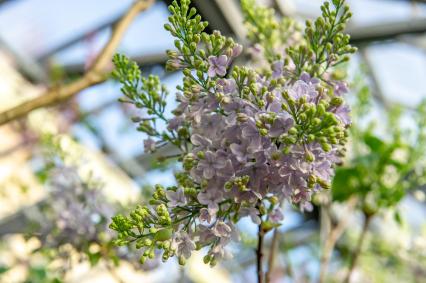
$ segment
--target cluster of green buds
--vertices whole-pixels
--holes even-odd
[[[287,46],[290,39],[296,40],[300,30],[299,25],[294,20],[289,17],[284,17],[280,20],[276,19],[274,9],[265,7],[261,7],[257,5],[255,0],[243,0],[241,2],[242,10],[244,14],[245,22],[248,32],[247,36],[249,40],[260,45],[264,50],[266,59],[271,62],[282,59],[283,55],[283,49]]]
[[[257,74],[254,70],[243,66],[234,66],[232,73],[232,77],[235,81],[241,98],[249,100],[254,102],[260,107],[264,107],[265,103],[263,96],[265,94],[266,90],[262,88],[260,90],[256,83]]]
[[[149,258],[151,259],[155,257],[155,249],[163,250],[163,259],[166,260],[174,254],[171,248],[172,229],[170,228],[171,220],[167,207],[163,204],[159,204],[153,212],[147,206],[138,206],[135,210],[131,212],[129,218],[120,214],[113,217],[110,227],[118,233],[117,238],[114,243],[120,246],[128,245],[134,241],[137,249],[144,249],[143,255],[141,256],[140,260],[142,264]],[[159,196],[158,191],[154,195],[157,197],[165,197],[160,194]]]
[[[282,95],[284,99],[287,103],[282,103],[282,109],[290,113],[291,113],[294,118],[295,124],[287,133],[280,136],[280,141],[288,145],[317,142],[321,144],[323,150],[327,152],[331,150],[331,145],[339,144],[343,145],[346,143],[348,134],[346,128],[339,122],[334,114],[330,110],[331,108],[340,106],[344,101],[339,97],[335,97],[329,102],[322,100],[317,104],[311,102],[307,102],[305,97],[302,97],[296,100],[289,96],[288,92],[283,92]],[[310,159],[308,154],[307,158]]]
[[[234,187],[238,188],[238,190],[243,191],[241,192],[248,191],[247,185],[250,180],[250,177],[246,175],[244,176],[237,177],[225,183],[225,189],[229,190],[233,188]]]
[[[156,124],[157,120],[167,121],[164,115],[166,104],[166,98],[168,94],[166,87],[160,83],[158,76],[151,75],[146,78],[141,76],[141,72],[137,64],[129,59],[124,55],[116,54],[112,60],[116,67],[112,74],[115,79],[121,83],[121,90],[125,97],[119,99],[120,102],[132,104],[138,109],[142,109],[146,111],[147,117],[142,117],[136,116],[132,118],[133,122],[138,123],[138,130],[147,134],[150,136],[162,138],[169,140],[171,139],[167,133],[159,133],[156,128]]]
[[[201,16],[197,14],[196,9],[189,7],[190,0],[184,0],[179,2],[173,1],[169,8],[172,14],[169,18],[169,23],[165,25],[165,29],[168,31],[176,38],[175,43],[176,51],[171,50],[167,51],[169,58],[166,65],[167,69],[173,71],[182,69],[185,76],[183,87],[179,88],[186,96],[190,97],[198,93],[203,89],[208,89],[214,86],[214,82],[210,80],[207,74],[209,67],[209,57],[216,56],[226,55],[228,59],[236,57],[238,50],[236,49],[237,45],[232,38],[223,36],[219,31],[214,31],[211,35],[203,32],[209,23],[201,20]]]
[[[183,168],[187,171],[190,171],[195,165],[196,167],[197,162],[198,162],[194,154],[190,153],[189,153],[184,156],[182,164],[183,164]]]
[[[314,23],[309,20],[307,21],[303,38],[298,44],[286,47],[285,53],[289,56],[283,61],[288,71],[293,73],[296,80],[304,71],[314,77],[321,78],[331,68],[349,60],[349,54],[356,53],[356,48],[349,45],[350,38],[349,35],[343,33],[346,24],[352,15],[344,0],[334,0],[330,2],[325,2],[321,7],[322,15],[316,19]],[[280,23],[272,16],[273,12],[272,10],[255,5],[254,0],[243,0],[243,10],[249,31],[249,38],[255,43],[260,43],[264,48],[265,57],[271,62],[281,60],[284,52],[275,46],[282,46],[292,36],[297,39],[294,35],[297,34],[298,28],[291,22]],[[282,20],[285,21],[286,17]]]

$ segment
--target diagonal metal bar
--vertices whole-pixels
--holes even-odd
[[[414,18],[410,20],[398,21],[387,23],[381,23],[372,25],[348,27],[346,31],[351,35],[351,42],[356,45],[369,42],[376,41],[380,41],[394,38],[402,35],[411,34],[422,34],[426,33],[426,18],[422,17],[423,18]]]

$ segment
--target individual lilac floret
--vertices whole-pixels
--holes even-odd
[[[225,55],[221,55],[219,56],[210,56],[209,59],[209,64],[208,75],[211,77],[215,77],[216,75],[222,77],[226,75],[228,62],[228,57]]]
[[[179,188],[175,191],[170,191],[172,190],[167,191],[166,196],[169,201],[168,205],[171,207],[182,206],[184,206],[187,202],[184,192],[182,188]]]
[[[153,139],[149,138],[145,140],[144,141],[144,151],[147,153],[153,153],[155,151],[156,147],[156,143]]]
[[[174,237],[172,242],[172,246],[176,251],[177,256],[181,257],[182,256],[186,258],[190,257],[193,250],[195,250],[196,246],[190,235],[188,235],[188,233],[184,231],[179,231],[181,232],[176,233],[175,237]]]

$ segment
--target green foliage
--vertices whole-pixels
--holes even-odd
[[[27,278],[24,282],[25,283],[62,283],[63,281],[56,277],[53,277],[50,273],[46,266],[32,266],[29,268],[29,272]]]
[[[1,274],[6,273],[9,269],[9,268],[3,265],[0,265],[0,277],[1,275]]]
[[[360,200],[362,210],[368,214],[374,214],[382,209],[395,207],[409,190],[426,184],[426,167],[424,153],[426,149],[425,102],[422,102],[417,109],[411,112],[407,110],[403,111],[400,106],[395,107],[388,112],[381,124],[385,127],[385,134],[380,134],[373,121],[365,127],[361,126],[361,117],[355,117],[355,123],[351,130],[352,146],[351,157],[345,166],[337,169],[332,186],[333,199],[337,201],[345,201],[356,195]],[[367,89],[363,86],[359,91],[359,96],[354,108],[354,113],[364,115],[369,113],[368,107],[370,103]],[[402,117],[408,118],[415,127],[410,129],[402,124]]]

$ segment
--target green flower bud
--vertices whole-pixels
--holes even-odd
[[[330,102],[331,105],[334,106],[338,106],[342,105],[343,101],[343,98],[339,97],[340,96],[336,96],[332,98]]]
[[[321,143],[321,146],[324,151],[329,152],[332,148],[330,144],[326,143]]]
[[[322,120],[318,118],[314,118],[312,121],[313,125],[316,126],[320,125],[322,121],[320,121]]]
[[[261,134],[259,135],[266,136],[267,136],[268,132],[269,131],[265,128],[261,128],[263,129],[260,129],[259,133]]]
[[[229,181],[225,183],[224,188],[227,190],[231,190],[233,186],[233,182]]]
[[[180,265],[184,266],[186,264],[186,260],[184,256],[179,256],[178,261]]]
[[[204,159],[205,157],[205,153],[203,151],[199,151],[198,153],[197,151],[197,157],[200,159]]]
[[[312,162],[315,161],[315,157],[308,149],[305,153],[305,157],[308,162]]]
[[[210,266],[212,267],[216,266],[217,262],[217,261],[213,256],[210,261]]]
[[[317,178],[317,182],[322,188],[327,189],[331,189],[331,184],[321,179],[322,178]]]
[[[240,122],[246,122],[249,118],[246,114],[242,113],[238,113],[237,116],[237,120]]]
[[[291,127],[288,132],[289,134],[293,135],[297,135],[298,131],[297,128],[293,127]]]
[[[211,256],[209,255],[207,255],[203,257],[203,261],[206,265],[207,264],[211,261]]]
[[[162,229],[155,233],[154,238],[155,241],[165,241],[171,239],[173,233],[171,228],[165,228],[167,229]]]
[[[274,196],[271,196],[269,199],[270,203],[273,205],[277,205],[279,201],[278,197]]]

